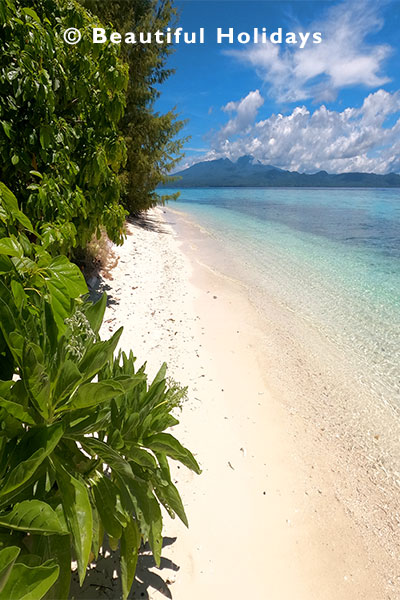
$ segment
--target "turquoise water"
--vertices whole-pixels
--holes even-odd
[[[232,259],[235,275],[245,282],[262,308],[263,298],[270,297],[314,328],[337,349],[342,359],[354,368],[360,381],[383,400],[400,408],[400,191],[384,189],[246,189],[227,188],[223,189],[183,189],[180,200],[170,206],[185,212],[208,231]]]

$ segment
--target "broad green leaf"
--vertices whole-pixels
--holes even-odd
[[[5,585],[14,563],[20,552],[20,548],[15,546],[9,546],[0,550],[0,594],[3,589]]]
[[[93,528],[92,535],[92,547],[91,551],[90,560],[92,560],[92,555],[96,559],[98,555],[100,547],[99,540],[100,531],[101,527],[101,523],[98,512],[97,507],[92,505]],[[103,533],[104,536],[104,529],[102,529]],[[92,490],[92,485],[91,488]]]
[[[3,121],[1,121],[2,126],[5,133],[10,140],[11,138],[11,127],[10,123]]]
[[[135,446],[129,448],[128,456],[129,454],[129,459],[133,461],[141,466],[146,467],[152,469],[156,469],[157,465],[155,460],[153,456],[148,452],[142,448]]]
[[[16,331],[12,331],[9,336],[9,348],[14,356],[16,357],[21,365],[24,348],[24,345],[26,340],[24,336],[20,333]],[[26,394],[26,389],[25,392]]]
[[[108,464],[113,467],[114,470],[123,477],[129,479],[133,478],[132,470],[128,462],[116,451],[103,441],[93,437],[83,437],[79,440],[84,449],[93,455],[98,455]]]
[[[108,380],[103,380],[99,382],[83,384],[76,391],[67,407],[62,406],[59,410],[60,412],[67,409],[75,410],[76,409],[88,408],[110,400],[117,397],[133,388],[145,378],[141,375],[131,377],[123,376]]]
[[[6,273],[9,273],[13,268],[13,264],[8,256],[4,255],[0,255],[0,274],[2,275]]]
[[[10,499],[16,495],[30,483],[30,479],[46,457],[53,451],[63,434],[63,424],[57,423],[51,426],[38,427],[29,431],[26,435],[23,443],[18,446],[15,452],[16,456],[30,455],[30,458],[18,463],[12,470],[0,483],[0,506],[9,502]],[[33,452],[39,445],[39,449]]]
[[[59,572],[59,566],[52,560],[50,560],[37,567],[30,567],[19,563],[15,563],[4,587],[0,595],[0,600],[40,600],[57,579]]]
[[[37,271],[37,266],[35,262],[29,258],[25,256],[19,257],[12,257],[11,259],[15,268],[20,276],[24,277],[26,275],[30,276]]]
[[[28,7],[24,7],[22,10],[23,12],[33,18],[36,22],[40,24],[41,22],[37,14],[32,8]]]
[[[21,257],[23,256],[23,251],[22,247],[14,236],[12,237],[4,237],[0,239],[0,254],[4,254],[8,256]]]
[[[51,142],[51,134],[50,127],[46,125],[41,127],[40,128],[40,132],[39,136],[41,145],[44,150],[48,148],[50,146]]]
[[[107,302],[107,296],[104,292],[99,300],[88,308],[85,313],[88,320],[92,329],[96,333],[98,333],[103,320],[104,314],[106,308]]]
[[[67,293],[70,298],[76,298],[88,292],[87,286],[83,276],[77,265],[70,262],[66,256],[58,256],[53,259],[47,270],[51,279],[56,278],[65,286]]]
[[[105,443],[96,438],[90,437],[84,437],[79,440],[85,450],[91,454],[99,456],[102,460],[112,468],[113,474],[117,477],[120,491],[124,496],[122,499],[124,508],[130,507],[135,513],[140,522],[142,530],[146,537],[149,535],[150,525],[150,518],[148,508],[147,491],[148,483],[143,488],[138,483],[128,462],[116,451]]]
[[[11,288],[12,292],[17,308],[20,310],[26,301],[27,297],[25,293],[24,289],[20,282],[14,279],[11,283]]]
[[[56,279],[47,279],[47,286],[49,293],[49,299],[53,312],[54,318],[60,331],[63,332],[65,328],[64,322],[70,313],[71,300],[66,287],[62,282]]]
[[[6,380],[0,380],[0,396],[3,396],[7,398],[11,398],[11,391],[15,383],[13,380],[9,380],[5,381]]]
[[[93,490],[97,509],[105,530],[108,534],[117,539],[121,538],[122,528],[126,523],[126,519],[120,510],[119,506],[118,489],[110,479],[103,474],[93,485]]]
[[[175,485],[170,481],[169,481],[167,486],[155,485],[155,492],[160,501],[164,506],[169,513],[172,508],[172,512],[176,513],[183,523],[188,527],[188,521],[180,495]]]
[[[82,379],[82,375],[74,362],[68,359],[62,364],[59,372],[52,395],[55,406],[59,405],[62,400],[73,392],[75,388]]]
[[[34,402],[37,409],[43,418],[47,420],[49,416],[50,404],[50,380],[44,365],[44,359],[42,349],[38,345],[28,341],[24,346],[23,351],[23,361],[22,365],[23,377],[26,389]]]
[[[161,366],[154,379],[150,387],[149,388],[149,392],[153,388],[157,386],[157,385],[165,380],[167,368],[167,364],[164,362]]]
[[[172,481],[167,457],[163,454],[157,453],[156,455],[160,466],[161,476],[159,480],[155,485],[155,492],[160,501],[169,513],[176,513],[183,523],[188,527],[188,521],[180,495]]]
[[[25,410],[23,406],[12,401],[7,400],[1,397],[0,398],[0,407],[5,409],[12,417],[20,421],[29,425],[35,425],[35,420],[27,410]]]
[[[34,232],[34,230],[31,222],[27,216],[22,212],[22,211],[18,210],[13,212],[13,217],[24,227],[28,230],[32,232]]]
[[[156,452],[164,453],[175,460],[179,461],[190,469],[199,474],[202,472],[197,462],[191,452],[180,444],[180,442],[170,434],[164,433],[158,433],[143,440],[143,445]]]
[[[16,504],[10,512],[4,513],[0,513],[0,527],[5,527],[10,529],[32,533],[40,533],[46,535],[58,534],[60,535],[69,533],[59,520],[55,512],[47,503],[37,500],[27,500]]]
[[[137,522],[131,518],[123,531],[121,539],[120,556],[122,591],[123,600],[127,599],[132,586],[135,574],[138,557],[138,553],[141,541],[141,537]]]
[[[59,461],[54,459],[56,471],[56,478],[60,491],[65,517],[70,531],[72,535],[73,543],[78,564],[78,569],[80,584],[84,582],[92,544],[92,539],[93,521],[92,510],[86,485],[81,481],[71,475],[62,465]]]
[[[0,182],[0,195],[1,199],[4,204],[10,215],[19,210],[17,200],[15,196],[11,191],[4,183]],[[4,121],[3,126],[4,128]]]
[[[161,553],[162,549],[162,525],[163,525],[161,512],[159,504],[157,500],[149,488],[147,490],[147,508],[150,527],[149,534],[149,543],[157,566],[160,566]]]
[[[109,340],[96,343],[88,350],[79,364],[79,369],[83,375],[85,380],[90,379],[99,372],[112,357],[123,330],[121,326],[113,335]]]

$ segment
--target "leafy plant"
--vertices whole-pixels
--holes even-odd
[[[121,45],[121,56],[129,68],[129,80],[126,95],[126,107],[120,125],[127,149],[127,161],[122,173],[123,190],[121,196],[123,204],[131,214],[136,214],[158,204],[177,198],[179,193],[161,195],[157,189],[160,184],[167,184],[177,179],[171,173],[183,156],[182,149],[188,138],[179,136],[187,121],[180,120],[175,108],[163,114],[156,112],[155,104],[161,93],[159,87],[175,71],[167,66],[167,61],[173,50],[173,44],[152,44]],[[84,5],[104,22],[112,22],[115,30],[123,34],[128,31],[148,32],[165,31],[168,27],[175,28],[177,20],[177,12],[171,0],[115,0],[108,2],[101,0],[80,0]]]
[[[76,0],[0,0],[0,28],[2,44],[0,59],[0,178],[18,195],[23,212],[36,223],[36,228],[43,236],[52,252],[70,253],[75,246],[83,247],[102,224],[113,242],[121,243],[126,212],[120,203],[120,186],[118,174],[126,159],[126,147],[118,128],[125,106],[128,70],[119,57],[119,48],[114,44],[92,44],[86,30],[99,23]],[[81,42],[73,47],[64,42],[62,33],[71,26],[79,28],[83,33]]]
[[[28,219],[19,210],[15,196],[1,183],[0,188],[0,374],[0,600],[34,600],[44,597],[62,599],[68,597],[72,559],[76,558],[81,585],[89,562],[96,557],[106,534],[112,548],[120,547],[123,597],[127,599],[134,577],[139,547],[142,541],[148,541],[158,564],[162,545],[162,519],[160,504],[164,505],[171,516],[177,515],[187,525],[187,519],[179,493],[171,480],[168,459],[176,460],[198,473],[200,469],[193,455],[165,430],[179,422],[171,413],[181,402],[186,390],[167,384],[164,365],[152,383],[148,383],[143,367],[135,371],[133,353],[113,356],[123,328],[104,342],[98,336],[106,305],[105,295],[94,305],[81,297],[87,290],[79,269],[64,257],[52,258],[45,248],[29,239],[39,239]]]

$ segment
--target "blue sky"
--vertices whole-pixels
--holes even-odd
[[[156,106],[158,111],[166,111],[175,105],[182,118],[190,120],[183,133],[192,137],[185,147],[186,156],[180,168],[201,160],[228,157],[234,160],[244,154],[253,154],[259,161],[287,169],[312,172],[324,169],[329,172],[362,171],[383,173],[391,171],[400,172],[400,1],[382,0],[308,1],[185,0],[174,2],[180,13],[179,25],[187,32],[198,32],[200,27],[205,27],[205,44],[175,44],[176,50],[168,64],[177,70],[161,87],[162,95]],[[266,27],[267,35],[282,27],[284,39],[286,33],[312,32],[322,32],[322,42],[314,45],[310,37],[303,49],[294,44],[251,43],[217,44],[216,30],[219,26],[225,31],[232,27],[235,35]]]

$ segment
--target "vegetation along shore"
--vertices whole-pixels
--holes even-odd
[[[196,103],[208,92],[167,88],[173,71],[173,51],[188,51],[182,63],[194,70],[190,57],[213,51],[201,26],[196,44],[185,33],[198,27],[187,23],[170,0],[0,0],[0,570],[0,600],[126,600],[135,598],[189,600],[394,600],[399,597],[399,425],[396,400],[399,387],[395,357],[398,341],[396,190],[354,190],[351,198],[327,187],[400,187],[396,147],[388,124],[382,148],[390,158],[373,174],[373,158],[344,164],[344,173],[322,160],[316,172],[303,173],[312,161],[266,163],[262,142],[230,153],[230,138],[249,131],[264,100],[258,89],[236,102],[218,80],[222,112],[230,114],[228,124],[208,137],[218,147],[206,154],[189,156],[183,170],[186,122],[172,105],[182,95],[183,114],[198,114]],[[271,36],[261,30],[257,53],[274,44],[276,62],[282,52],[320,52],[326,35],[296,34],[271,24]],[[386,123],[384,104],[399,95],[375,92],[358,112],[345,109],[352,119],[366,111],[368,127],[377,117]],[[251,34],[223,24],[215,46],[247,44]],[[207,81],[210,90],[220,75],[205,58],[196,80],[191,73],[184,84]],[[118,43],[141,32],[157,43]],[[233,60],[238,49],[218,50],[220,60]],[[211,104],[200,113],[211,123],[217,112]],[[199,153],[200,126],[190,152]],[[284,160],[301,146],[292,142]],[[102,43],[93,43],[92,32],[97,31]],[[231,17],[241,17],[238,1]],[[245,186],[259,187],[243,197]],[[293,112],[308,119],[306,108]],[[323,108],[321,120],[334,114]],[[230,85],[240,78],[229,74]],[[268,127],[268,118],[255,128]],[[64,35],[72,30],[79,40]]]

